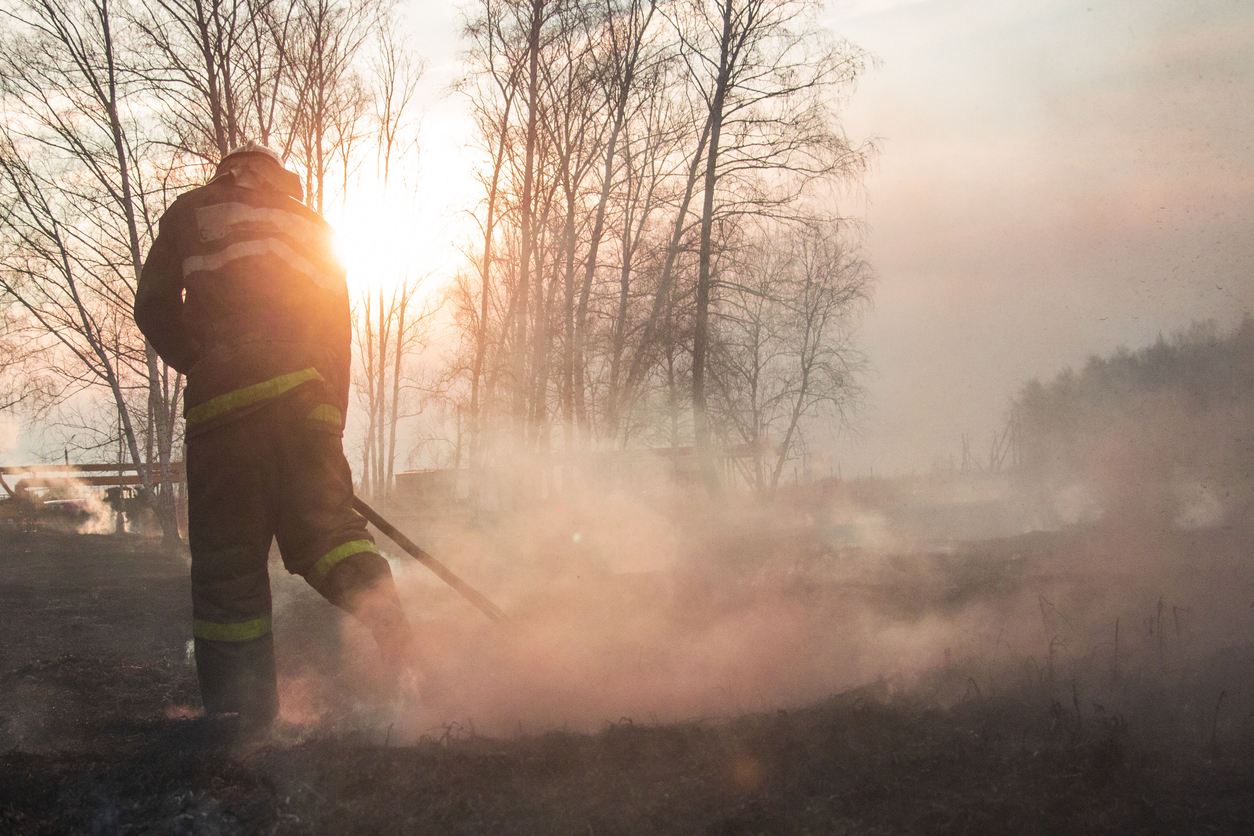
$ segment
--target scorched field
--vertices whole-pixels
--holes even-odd
[[[887,554],[849,550],[783,573],[742,573],[719,588],[645,573],[628,583],[615,575],[526,597],[493,590],[516,618],[507,629],[533,638],[477,667],[457,657],[516,640],[442,622],[438,606],[413,618],[438,640],[431,704],[406,714],[385,678],[362,674],[360,642],[328,606],[295,592],[275,612],[285,716],[270,738],[252,746],[220,747],[206,735],[188,649],[190,614],[186,561],[142,537],[7,531],[0,534],[0,827],[4,834],[636,834],[1243,833],[1254,828],[1254,591],[1248,583],[1248,535],[1235,530],[1178,533],[1158,542],[1152,573],[1110,552],[1135,540],[1093,528],[971,544],[937,553]],[[599,618],[632,625],[638,674],[622,663],[621,638],[579,642],[577,624]],[[757,678],[734,697],[702,696],[699,677]],[[675,634],[627,621],[645,602],[661,600]],[[400,574],[414,607],[443,593]],[[578,646],[568,678],[549,673],[568,646]],[[698,598],[721,601],[716,612],[695,612]],[[796,629],[771,633],[769,616]],[[680,684],[694,697],[665,699]]]

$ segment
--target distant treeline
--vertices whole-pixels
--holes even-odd
[[[1017,429],[1022,463],[1028,467],[1087,472],[1103,469],[1144,477],[1156,473],[1167,481],[1189,475],[1248,472],[1254,458],[1254,320],[1247,316],[1234,330],[1223,334],[1213,322],[1198,323],[1170,338],[1160,337],[1153,345],[1136,351],[1120,350],[1106,358],[1092,357],[1080,372],[1067,369],[1050,382],[1030,381],[1013,402],[1012,415]]]
[[[1205,410],[1214,405],[1249,399],[1254,395],[1254,319],[1247,317],[1232,333],[1220,334],[1214,322],[1198,323],[1169,339],[1161,337],[1151,346],[1132,352],[1122,348],[1109,358],[1092,357],[1079,374],[1068,368],[1047,384],[1034,380],[1026,385],[1014,403],[1026,428],[1063,424],[1098,411],[1125,409],[1138,403],[1143,394],[1173,392],[1181,395],[1192,409]]]

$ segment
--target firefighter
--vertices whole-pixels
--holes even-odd
[[[352,507],[352,477],[341,445],[349,390],[351,325],[345,272],[332,250],[332,228],[302,201],[301,181],[272,150],[251,141],[224,157],[209,183],[180,195],[164,215],[138,281],[134,314],[138,326],[162,359],[185,376],[186,466],[195,660],[206,715],[235,721],[241,729],[265,730],[279,713],[271,624],[271,595],[267,565],[271,542],[276,539],[286,569],[305,578],[319,594],[362,620],[370,628],[386,661],[399,668],[412,659],[413,634],[400,606],[388,563],[379,553],[363,519]]]

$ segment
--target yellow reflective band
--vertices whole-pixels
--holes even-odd
[[[334,425],[338,427],[342,425],[342,419],[341,414],[338,408],[329,404],[322,404],[317,406],[309,413],[307,417],[312,420],[326,422]]]
[[[311,380],[324,380],[322,376],[313,366],[305,369],[287,374],[218,396],[189,410],[187,414],[187,426],[191,427],[217,417],[233,410],[264,400],[275,398],[301,384]]]
[[[326,554],[316,563],[313,569],[313,574],[319,579],[324,578],[333,567],[346,558],[359,553],[379,553],[375,544],[368,540],[358,540],[345,543],[337,547]]]
[[[250,621],[223,624],[195,619],[193,621],[193,634],[195,638],[212,641],[241,642],[259,638],[271,632],[271,617],[267,615]]]

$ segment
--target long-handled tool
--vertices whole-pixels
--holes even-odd
[[[366,503],[358,497],[353,498],[353,507],[367,520],[410,555],[426,566],[495,622],[507,621],[508,617],[501,609],[410,540]]]

